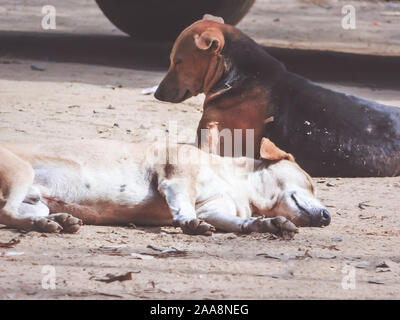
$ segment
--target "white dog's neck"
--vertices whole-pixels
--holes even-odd
[[[231,195],[238,207],[248,205],[253,209],[257,210],[261,214],[262,214],[270,210],[276,203],[281,191],[276,174],[275,175],[273,169],[263,164],[262,160],[257,160],[243,157],[241,158],[222,158],[231,165],[225,166],[226,171],[223,175],[225,181],[236,188],[228,189],[235,193]]]
[[[269,168],[265,168],[256,170],[250,173],[247,180],[249,190],[251,190],[249,196],[249,200],[253,207],[257,209],[260,214],[266,213],[268,211],[275,205],[278,200],[279,196],[281,192],[281,188],[279,184],[276,176],[273,171]]]

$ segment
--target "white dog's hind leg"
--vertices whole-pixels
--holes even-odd
[[[45,217],[47,221],[51,221],[56,223],[61,226],[60,231],[71,233],[77,232],[82,224],[82,220],[76,218],[71,215],[67,213],[56,213],[50,215],[50,211],[49,207],[39,200],[35,204],[23,202],[19,208],[18,212],[21,217],[28,218],[36,218]]]
[[[47,218],[56,222],[62,226],[63,230],[63,232],[72,233],[76,233],[80,228],[80,227],[83,223],[81,219],[75,217],[70,214],[66,213],[56,213],[48,216]]]
[[[37,203],[29,203],[23,202],[18,209],[18,214],[22,217],[46,217],[49,215],[50,211],[48,207],[40,201],[35,202]]]
[[[0,147],[0,223],[12,228],[22,229],[27,231],[34,230],[45,232],[59,232],[64,228],[56,221],[48,217],[48,208],[43,203],[39,202],[35,188],[32,188],[34,177],[34,171],[31,165],[27,162],[21,159],[7,149]]]

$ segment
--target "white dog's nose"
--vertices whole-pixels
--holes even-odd
[[[330,224],[331,218],[331,216],[327,209],[322,209],[320,213],[321,215],[321,224],[322,226],[326,226]]]

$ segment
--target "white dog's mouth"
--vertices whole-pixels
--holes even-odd
[[[321,227],[326,226],[330,224],[331,218],[330,214],[326,208],[321,206],[315,206],[308,202],[301,199],[301,198],[295,191],[290,196],[296,206],[298,210],[298,217],[296,220],[296,225],[315,227]]]

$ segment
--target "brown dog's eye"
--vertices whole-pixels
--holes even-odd
[[[174,63],[175,66],[180,64],[182,61],[180,58],[179,60],[175,60]]]

